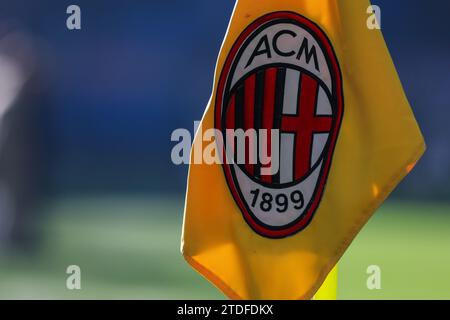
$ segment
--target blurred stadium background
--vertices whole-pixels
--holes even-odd
[[[0,298],[52,298],[74,299],[85,298],[206,299],[224,297],[185,264],[179,253],[179,244],[187,167],[175,167],[170,160],[170,134],[176,128],[193,128],[193,122],[201,118],[210,93],[215,62],[234,1],[179,0],[138,2],[78,0],[82,15],[82,31],[68,31],[65,24],[68,1],[50,1],[0,0]],[[339,299],[398,299],[417,298],[450,299],[450,109],[450,29],[447,19],[450,3],[439,0],[380,0],[373,2],[382,8],[382,29],[406,92],[427,141],[428,151],[413,172],[400,186],[364,229],[340,263]],[[82,271],[82,290],[68,291],[65,286],[67,265],[78,264]],[[366,267],[375,264],[382,268],[382,290],[369,291],[366,287]]]

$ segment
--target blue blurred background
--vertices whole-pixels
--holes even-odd
[[[210,95],[216,58],[234,5],[233,1],[182,0],[135,2],[117,1],[50,1],[0,0],[0,40],[17,31],[26,39],[28,55],[32,56],[32,87],[23,93],[23,105],[34,105],[17,118],[32,129],[20,142],[33,153],[28,156],[31,180],[21,176],[27,189],[21,202],[33,203],[16,223],[22,225],[17,248],[4,250],[4,257],[0,262],[0,297],[75,298],[79,297],[196,298],[221,297],[217,292],[186,267],[177,253],[187,168],[174,166],[170,160],[171,132],[178,127],[193,130],[193,122],[200,119]],[[443,270],[450,270],[448,247],[450,230],[450,128],[448,121],[450,114],[450,27],[447,20],[450,3],[442,0],[373,0],[382,10],[382,29],[393,59],[428,146],[427,153],[385,206],[352,248],[343,264],[341,298],[365,298],[450,297],[450,277]],[[400,243],[415,230],[425,238],[424,224],[430,233],[429,242],[436,254],[427,258],[441,277],[430,283],[428,278],[413,291],[406,279],[415,273],[400,274],[408,260],[392,261],[398,252],[387,253],[375,230],[397,223],[404,233],[392,228],[392,241]],[[364,288],[365,263],[378,255],[381,260],[392,267],[391,289],[376,294]],[[65,266],[78,260],[96,285],[77,294],[64,289]],[[66,28],[66,8],[71,4],[79,4],[82,14],[82,30],[70,31]],[[122,257],[135,253],[128,264],[107,272],[99,257],[110,251],[108,262],[124,264]],[[436,236],[435,224],[444,230],[434,243],[430,237]],[[374,243],[380,245],[369,255],[366,250]],[[354,273],[362,274],[362,280],[349,277]],[[168,253],[167,262],[162,256],[165,249]],[[418,276],[424,264],[417,266]]]

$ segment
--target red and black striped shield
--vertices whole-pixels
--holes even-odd
[[[281,238],[295,234],[306,227],[311,221],[323,194],[343,115],[342,79],[338,62],[330,41],[318,25],[300,15],[289,12],[276,12],[259,18],[244,30],[232,48],[226,60],[219,80],[215,104],[215,127],[222,132],[226,143],[228,157],[223,166],[229,188],[246,221],[252,229],[262,236],[273,238]],[[270,162],[264,161],[263,155],[269,155]],[[244,148],[239,148],[239,143],[243,144]]]

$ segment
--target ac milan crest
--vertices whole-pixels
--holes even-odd
[[[246,148],[245,164],[227,160],[223,165],[224,171],[230,190],[246,221],[255,232],[269,238],[281,238],[290,236],[304,229],[311,221],[323,195],[343,115],[343,95],[342,80],[338,61],[330,41],[323,31],[314,23],[304,17],[292,12],[274,12],[258,19],[243,31],[232,48],[226,60],[219,80],[215,104],[215,127],[227,138],[227,129],[278,131],[277,141],[272,141],[270,133],[264,141],[265,145],[255,142],[256,148]],[[261,147],[272,151],[273,144],[278,146],[277,160],[278,166],[276,171],[272,170],[269,174],[263,170],[267,164],[262,164],[258,159],[258,152]],[[248,161],[251,157],[257,161]]]

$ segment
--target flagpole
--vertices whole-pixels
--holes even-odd
[[[338,276],[338,266],[336,265],[334,269],[330,272],[325,281],[317,292],[313,299],[316,300],[337,300],[337,296]]]

